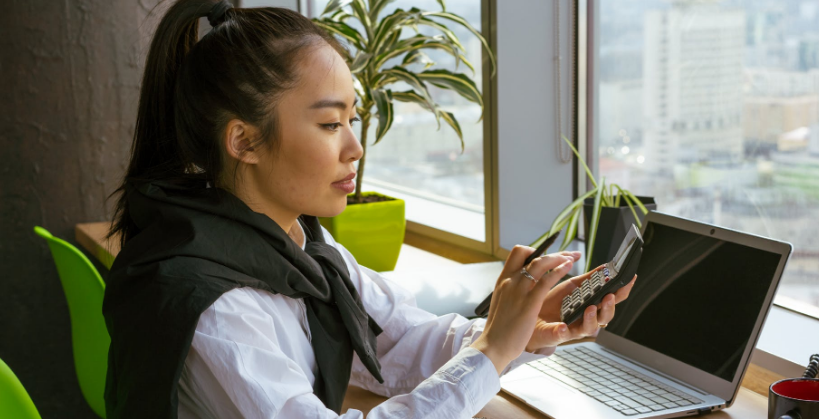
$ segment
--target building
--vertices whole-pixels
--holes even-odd
[[[774,184],[778,187],[793,190],[800,190],[807,196],[814,199],[819,199],[819,123],[810,127],[809,138],[809,143],[806,150],[774,153],[772,157],[774,164],[774,174],[773,178]]]
[[[677,0],[666,10],[653,10],[645,13],[643,85],[644,142],[646,146],[646,164],[654,172],[671,176],[675,165],[704,161],[726,163],[739,161],[743,155],[742,127],[743,85],[743,61],[745,41],[745,11],[722,8],[716,1]]]
[[[778,150],[782,151],[793,148],[786,134],[805,129],[819,122],[819,95],[812,94],[800,96],[772,97],[767,96],[757,97],[746,97],[744,101],[743,130],[746,154],[749,157],[768,155],[773,151]]]

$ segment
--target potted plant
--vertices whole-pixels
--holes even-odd
[[[586,235],[586,271],[609,261],[614,257],[619,246],[632,223],[641,228],[644,215],[657,207],[653,198],[638,196],[614,183],[607,184],[604,176],[599,181],[594,177],[590,169],[575,147],[567,138],[563,137],[585,170],[592,184],[592,188],[565,207],[554,220],[549,230],[531,245],[535,247],[552,234],[566,228],[560,250],[565,250],[577,235],[581,211],[584,215],[584,224]]]
[[[494,73],[495,58],[481,34],[461,17],[446,11],[444,0],[438,0],[442,10],[437,12],[423,11],[413,7],[409,10],[398,9],[382,17],[381,13],[392,0],[331,0],[320,16],[312,20],[319,26],[346,41],[349,47],[346,59],[354,78],[354,85],[359,101],[357,112],[361,122],[360,141],[365,152],[358,164],[356,190],[348,196],[348,205],[344,212],[333,218],[320,218],[321,222],[335,238],[354,254],[359,263],[378,271],[393,270],[404,238],[405,226],[404,201],[373,192],[362,192],[361,187],[365,168],[369,129],[374,116],[377,120],[374,145],[381,141],[389,130],[394,118],[393,101],[416,103],[436,116],[439,130],[442,119],[456,132],[461,141],[462,153],[464,144],[461,128],[454,114],[441,109],[430,94],[429,85],[451,90],[483,108],[482,94],[473,81],[464,74],[436,68],[425,51],[440,50],[455,58],[456,68],[461,62],[474,71],[474,67],[464,55],[466,50],[458,38],[444,23],[451,22],[465,27],[481,41],[488,54]],[[417,33],[419,25],[432,28],[441,33],[433,36]],[[396,83],[404,83],[409,86],[408,90],[393,90]],[[404,28],[415,29],[414,36],[403,36]]]

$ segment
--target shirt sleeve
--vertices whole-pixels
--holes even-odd
[[[339,415],[327,408],[312,392],[313,373],[302,369],[282,348],[288,343],[286,326],[277,328],[272,314],[239,293],[229,293],[224,295],[201,315],[180,380],[179,418],[218,418],[364,418],[363,412],[351,409]],[[398,394],[372,409],[366,417],[371,419],[394,418],[468,418],[477,413],[499,390],[499,382],[496,370],[489,359],[473,348],[467,348],[450,359],[436,371],[405,394]]]
[[[351,384],[387,397],[411,392],[455,356],[469,347],[483,332],[486,320],[481,318],[469,320],[457,314],[437,316],[417,307],[413,294],[396,283],[374,271],[358,264],[351,253],[342,245],[334,241],[325,229],[325,240],[337,248],[345,260],[353,282],[359,292],[366,311],[384,329],[377,339],[377,355],[381,364],[381,373],[385,383],[379,383],[356,356],[353,364]],[[504,370],[504,374],[523,364],[552,354],[556,348],[551,347],[532,353],[524,352]],[[500,390],[496,371],[492,381],[498,381],[494,394]],[[467,381],[466,386],[481,386]]]

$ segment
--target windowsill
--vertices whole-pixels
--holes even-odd
[[[486,241],[485,222],[485,213],[439,202],[416,195],[407,190],[399,190],[400,186],[390,187],[385,183],[373,181],[365,181],[362,185],[362,190],[379,192],[405,201],[406,219],[421,224],[481,242]]]
[[[778,374],[788,377],[798,377],[803,375],[811,354],[819,353],[819,319],[795,312],[779,306],[774,305],[769,313],[752,358],[753,363]]]

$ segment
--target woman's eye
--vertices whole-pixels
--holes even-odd
[[[356,122],[360,122],[360,118],[359,117],[355,117],[350,120],[350,124],[351,126]]]
[[[342,123],[339,122],[335,123],[321,124],[323,127],[331,131],[335,131],[342,125],[340,124]]]

